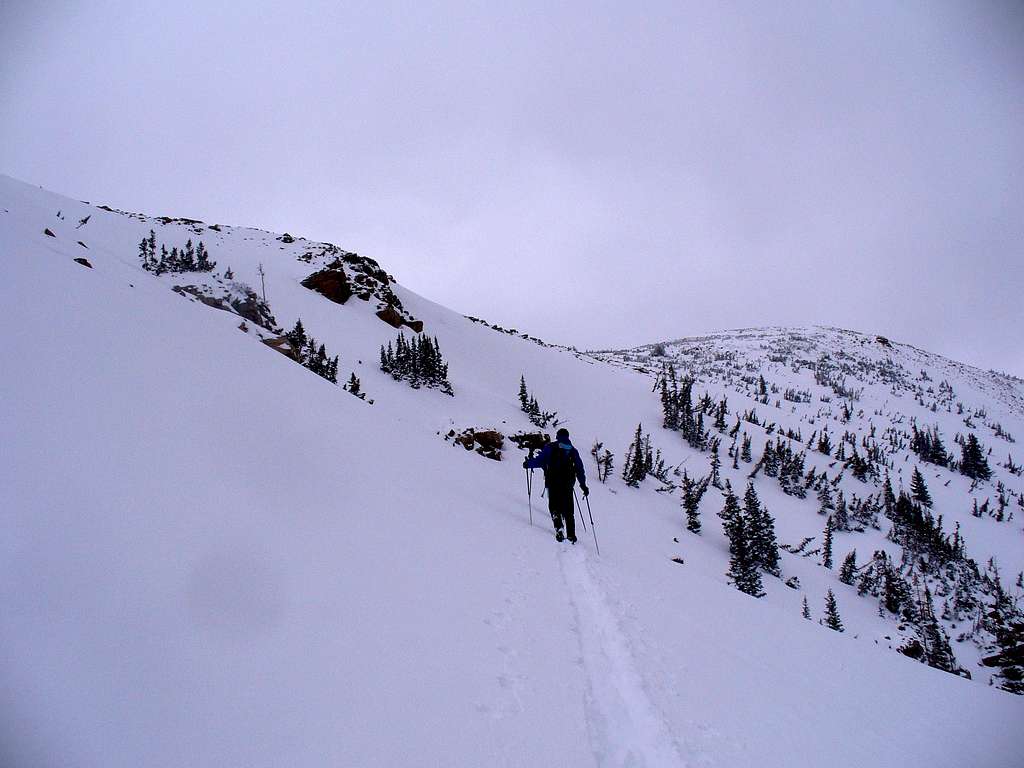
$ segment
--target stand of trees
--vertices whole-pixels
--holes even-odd
[[[339,356],[329,357],[324,344],[317,344],[316,340],[307,334],[299,318],[294,328],[285,335],[291,345],[295,359],[302,365],[318,375],[333,383],[337,384],[337,375],[339,360]]]
[[[442,354],[436,337],[432,338],[426,334],[417,334],[407,341],[404,334],[400,332],[394,346],[390,341],[386,347],[380,346],[380,369],[396,380],[406,380],[412,388],[426,387],[440,390],[446,394],[454,396],[453,388],[448,379],[448,365]]]
[[[201,240],[196,247],[190,238],[181,250],[175,245],[169,252],[166,245],[161,244],[158,257],[155,231],[151,230],[149,235],[139,243],[139,255],[143,269],[158,275],[166,273],[211,272],[216,266],[216,262],[210,260],[209,254]]]
[[[557,418],[557,412],[548,412],[542,410],[535,396],[528,392],[524,374],[521,378],[518,397],[521,409],[528,417],[531,422],[536,426],[543,429],[549,426],[556,426],[560,423]]]

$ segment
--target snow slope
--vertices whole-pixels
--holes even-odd
[[[167,222],[106,211],[0,177],[0,297],[9,329],[0,403],[5,459],[0,470],[0,764],[14,766],[434,765],[619,766],[1015,765],[1020,760],[1022,699],[912,662],[872,642],[885,628],[874,607],[802,557],[784,556],[783,575],[800,575],[802,593],[768,578],[763,601],[739,593],[725,581],[726,549],[710,492],[705,501],[706,536],[686,536],[676,496],[590,480],[600,557],[588,530],[576,548],[554,542],[536,494],[531,528],[517,450],[496,463],[441,441],[450,427],[496,426],[506,433],[528,427],[515,399],[520,373],[545,407],[561,412],[584,456],[595,437],[621,453],[639,420],[654,429],[661,414],[649,377],[623,366],[497,332],[397,287],[404,308],[441,341],[456,396],[411,389],[376,370],[378,348],[398,333],[375,316],[373,301],[337,305],[298,285],[313,267],[298,259],[312,244],[250,229]],[[156,277],[139,269],[137,242],[153,227],[167,244],[200,235],[219,264],[254,286],[262,261],[273,315],[287,328],[298,318],[342,360],[339,380],[356,371],[374,404],[356,399],[237,329],[241,319],[172,293],[178,275]],[[821,524],[810,502],[798,508],[765,485],[762,495],[777,516],[782,542]],[[804,591],[818,616],[826,583],[835,588],[848,630],[843,636],[799,618]],[[706,461],[665,434],[654,438],[676,461]],[[1020,527],[997,529],[1007,557],[1021,562]]]

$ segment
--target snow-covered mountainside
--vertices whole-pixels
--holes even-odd
[[[1013,695],[1013,637],[1024,557],[1024,515],[1015,439],[1024,435],[1021,381],[971,368],[891,341],[827,328],[749,330],[625,351],[583,354],[464,317],[406,290],[378,263],[328,244],[258,230],[127,213],[82,203],[0,176],[0,297],[9,329],[0,403],[5,459],[0,466],[0,765],[159,766],[289,765],[1008,766],[1020,763],[1024,698]],[[515,435],[537,431],[518,399],[521,376],[539,411],[555,411],[587,461],[593,521],[576,546],[555,542],[535,476],[531,509]],[[765,554],[764,521],[769,520],[779,545],[777,569],[748,557]],[[614,454],[614,469],[602,483],[590,449],[597,440]],[[830,590],[844,631],[822,624]],[[759,498],[751,518],[743,508],[748,482]],[[722,520],[730,488],[742,511]],[[736,532],[759,526],[763,537],[752,544]],[[640,450],[625,459],[640,424]],[[973,434],[981,450],[962,458]],[[827,529],[834,563],[825,568]]]

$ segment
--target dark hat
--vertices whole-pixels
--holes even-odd
[[[568,430],[564,428],[560,428],[556,433],[556,440],[561,441],[567,441],[569,438],[569,434]]]

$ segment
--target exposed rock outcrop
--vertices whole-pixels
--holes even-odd
[[[452,429],[446,434],[444,439],[462,447],[469,452],[473,450],[484,457],[497,461],[501,461],[501,453],[504,446],[504,437],[501,432],[493,429],[482,429],[468,428],[459,433]]]
[[[303,280],[301,284],[305,287],[319,293],[335,303],[345,304],[354,292],[351,284],[340,262],[335,262],[323,269],[313,273]]]

